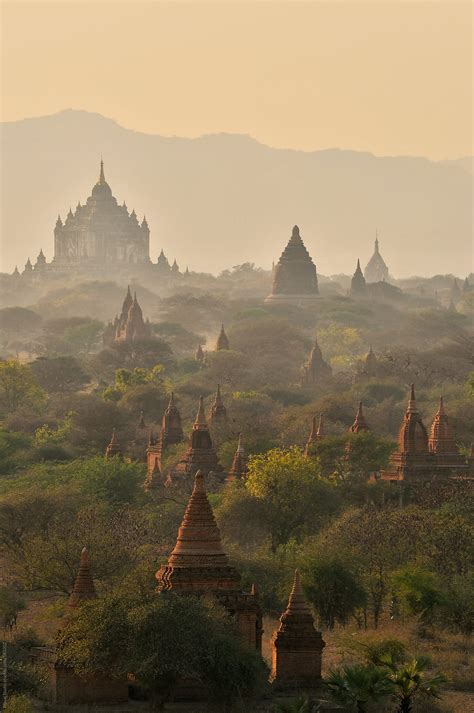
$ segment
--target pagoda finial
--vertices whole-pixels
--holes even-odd
[[[415,388],[413,382],[411,385],[410,391],[410,395],[408,405],[408,410],[411,411],[416,410],[416,405]]]
[[[106,183],[104,169],[104,163],[102,158],[101,156],[100,167],[100,171],[98,183],[100,184],[104,184]]]

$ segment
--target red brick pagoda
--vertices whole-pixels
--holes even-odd
[[[459,453],[442,399],[432,425],[429,438],[416,404],[414,385],[412,385],[407,409],[399,433],[397,451],[392,454],[388,469],[381,472],[381,479],[392,481],[415,480],[431,480],[437,478],[449,478],[470,479],[474,478],[474,462],[471,458],[466,459]]]
[[[321,664],[322,652],[325,645],[320,632],[315,629],[312,613],[306,601],[301,585],[299,573],[296,569],[293,587],[290,595],[287,608],[280,618],[280,626],[273,636],[272,641],[272,662],[271,679],[274,685],[279,688],[290,688],[311,687],[318,684],[321,678]]]
[[[258,597],[255,593],[244,593],[240,588],[240,576],[236,569],[230,565],[223,549],[216,521],[204,487],[204,475],[199,471],[195,474],[193,491],[190,498],[179,530],[176,544],[166,565],[162,566],[156,574],[158,592],[167,591],[193,595],[212,594],[231,614],[235,619],[239,635],[243,643],[250,648],[261,652],[262,618]]]

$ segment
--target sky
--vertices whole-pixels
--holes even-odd
[[[109,116],[128,128],[143,132],[193,137],[216,132],[246,133],[273,147],[313,150],[335,147],[368,151],[381,155],[418,155],[437,160],[472,155],[472,2],[351,1],[311,2],[253,2],[220,0],[216,2],[134,2],[67,0],[56,2],[9,0],[1,3],[2,22],[1,115],[4,122],[48,114],[67,108],[83,109]]]

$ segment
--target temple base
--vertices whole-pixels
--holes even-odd
[[[298,306],[303,306],[315,304],[319,299],[319,294],[270,294],[264,299],[264,303],[269,304],[290,304]]]

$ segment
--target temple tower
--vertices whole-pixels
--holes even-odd
[[[198,410],[192,431],[189,445],[186,452],[173,471],[174,475],[193,475],[199,470],[205,475],[211,472],[220,473],[224,470],[219,462],[212,441],[205,415],[203,402],[203,398],[201,395]]]
[[[240,432],[239,436],[237,448],[234,456],[233,461],[226,480],[230,482],[234,480],[241,480],[247,475],[248,469],[248,462],[242,440],[242,435]]]
[[[200,343],[199,342],[197,349],[195,353],[195,360],[201,363],[204,361],[204,356],[205,358],[204,352]]]
[[[317,422],[316,416],[313,416],[311,429],[305,448],[305,456],[309,457],[316,454],[318,445],[321,440],[326,436],[323,419],[323,414],[321,413],[319,417],[319,422]]]
[[[115,456],[119,456],[122,457],[122,453],[121,448],[117,440],[115,428],[113,428],[111,439],[106,449],[105,456],[106,459],[109,459]]]
[[[66,270],[82,268],[89,269],[115,270],[119,267],[128,268],[132,265],[148,266],[150,262],[149,255],[149,243],[150,231],[145,218],[139,225],[135,211],[129,214],[126,205],[119,206],[105,177],[103,160],[101,161],[98,179],[84,205],[79,202],[74,213],[70,209],[64,224],[59,216],[54,229],[54,259],[51,267]]]
[[[311,687],[317,685],[321,678],[321,666],[322,652],[325,645],[320,632],[315,629],[312,613],[305,599],[301,584],[299,572],[296,570],[292,589],[289,599],[287,608],[280,618],[280,626],[273,636],[272,641],[272,660],[271,681],[277,688],[288,688]]]
[[[298,226],[294,225],[291,237],[278,262],[273,272],[273,279],[272,292],[264,301],[271,303],[292,303],[299,304],[314,303],[318,296],[318,284],[316,268],[301,238]]]
[[[434,417],[430,431],[429,441],[428,443],[430,452],[437,456],[437,466],[440,468],[457,468],[465,465],[465,458],[460,454],[455,441],[454,433],[445,410],[443,398],[441,396],[438,410]]]
[[[222,399],[220,388],[220,384],[218,384],[216,394],[209,413],[209,423],[212,425],[221,425],[227,422],[227,411]]]
[[[432,478],[436,472],[436,456],[429,452],[427,432],[416,404],[414,385],[412,383],[406,412],[399,431],[397,451],[392,454],[387,471],[382,471],[381,475],[382,479],[393,480],[417,479]]]
[[[166,565],[162,566],[156,574],[158,592],[167,591],[195,595],[212,594],[235,618],[239,635],[243,643],[250,648],[261,652],[262,619],[257,594],[243,593],[240,587],[240,576],[236,569],[230,565],[221,543],[220,533],[204,487],[204,475],[199,471],[195,474],[193,491],[188,503],[181,525],[178,531],[177,541]]]
[[[350,294],[353,297],[358,297],[366,295],[366,281],[362,272],[360,265],[360,261],[358,258],[356,269],[353,276],[351,281]]]
[[[89,561],[88,551],[86,547],[84,547],[81,553],[79,570],[74,583],[73,590],[69,598],[68,605],[69,609],[74,609],[84,601],[97,598],[97,594],[95,588],[91,573]]]
[[[369,283],[385,281],[385,282],[389,282],[389,270],[379,251],[379,243],[377,233],[376,235],[374,252],[366,266],[364,273],[366,282]]]
[[[147,477],[146,482],[150,480],[153,471],[157,472],[157,467],[160,471],[161,452],[160,447],[158,440],[155,436],[153,431],[150,427],[148,442],[146,450],[147,473]]]
[[[228,350],[229,350],[229,341],[224,329],[224,324],[221,325],[221,330],[216,343],[215,351]]]
[[[162,417],[162,425],[159,446],[160,456],[171,445],[181,443],[184,439],[180,413],[177,407],[173,391],[171,393],[168,405]]]
[[[332,370],[330,366],[323,358],[317,339],[316,338],[308,360],[302,368],[302,374],[301,383],[303,387],[319,386],[324,384],[326,380],[332,377]]]

